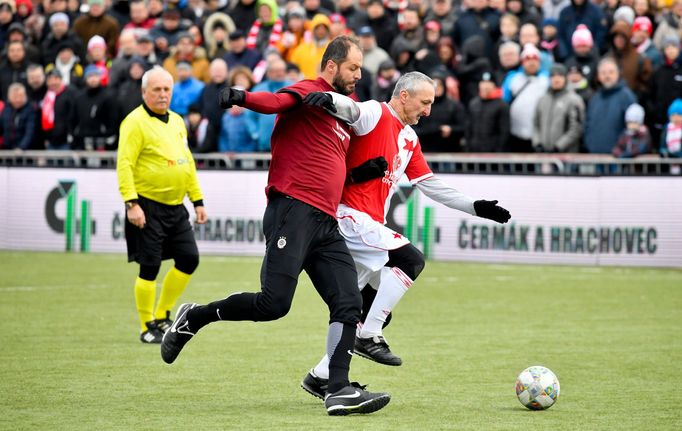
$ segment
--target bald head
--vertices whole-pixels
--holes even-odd
[[[217,84],[222,83],[226,81],[228,76],[228,67],[226,62],[221,58],[216,58],[210,63],[209,70],[209,75],[212,82]]]

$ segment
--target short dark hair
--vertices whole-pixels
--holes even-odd
[[[355,45],[360,51],[361,49],[358,41],[355,37],[343,35],[337,37],[329,43],[323,55],[321,62],[321,70],[324,70],[328,61],[330,60],[339,65],[343,63],[347,58],[352,44]]]

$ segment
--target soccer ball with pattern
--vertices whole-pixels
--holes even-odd
[[[516,381],[516,393],[519,400],[526,408],[533,410],[544,410],[549,408],[555,403],[559,396],[560,392],[560,384],[555,374],[547,368],[542,366],[531,366],[521,372]]]

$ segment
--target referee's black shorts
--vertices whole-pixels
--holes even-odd
[[[130,223],[126,216],[125,231],[129,262],[134,261],[142,265],[156,266],[161,264],[162,260],[184,256],[198,256],[198,250],[192,226],[189,221],[189,214],[184,205],[167,205],[139,196],[138,201],[145,215],[146,225],[141,229]]]

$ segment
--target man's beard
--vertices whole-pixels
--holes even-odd
[[[343,95],[347,96],[353,93],[355,86],[355,82],[353,81],[352,89],[348,89],[350,83],[344,82],[341,77],[341,75],[337,73],[333,79],[332,85],[337,92]]]

